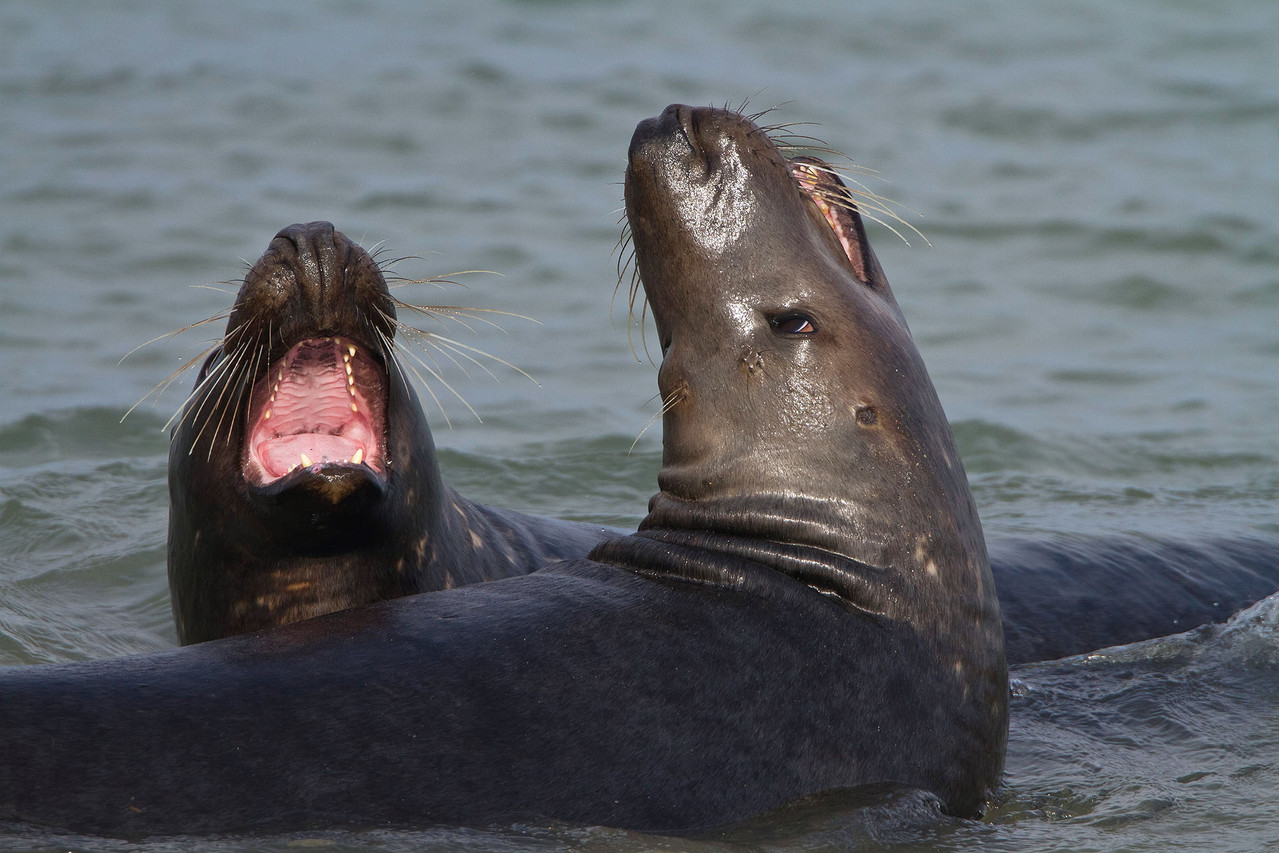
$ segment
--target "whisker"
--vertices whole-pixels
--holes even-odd
[[[233,380],[239,369],[238,365],[242,360],[246,351],[244,348],[237,348],[228,359],[224,360],[219,366],[224,369],[210,372],[209,379],[217,372],[217,379],[206,392],[200,393],[198,401],[193,408],[189,405],[183,408],[182,417],[178,422],[179,426],[188,421],[193,426],[200,424],[199,429],[187,453],[193,453],[209,424],[208,420],[203,419],[204,411],[216,392],[219,401],[227,387]]]
[[[623,218],[619,237],[611,253],[617,256],[616,265],[618,280],[613,293],[613,297],[610,301],[610,314],[612,311],[617,293],[620,288],[626,272],[634,262],[635,255],[632,240],[632,232],[629,222]]]
[[[539,384],[532,376],[516,365],[486,351],[434,332],[411,325],[397,319],[395,323],[396,328],[424,350],[429,346],[436,349],[448,357],[469,376],[464,366],[448,353],[454,353],[479,367],[495,379],[498,377],[474,356],[478,356],[500,364],[526,377],[535,384]],[[494,327],[505,333],[505,329],[484,314],[514,317],[538,322],[532,318],[510,312],[489,309],[467,308],[448,306],[422,306],[404,305],[408,309],[430,318],[442,326],[446,320],[454,322],[471,332],[477,331],[467,320],[471,320]]]
[[[790,100],[786,100],[748,115],[750,121],[755,122],[761,118],[794,102]],[[744,98],[736,108],[730,110],[746,116],[746,110],[750,103],[751,99],[761,94],[764,89],[760,89],[753,94]]]
[[[436,353],[451,361],[455,367],[459,369],[466,378],[470,379],[470,374],[465,365],[447,347],[429,340],[418,342],[423,356],[429,358],[438,368],[440,365]],[[482,365],[478,366],[496,380],[496,376]]]
[[[931,245],[925,235],[915,226],[904,219],[894,208],[899,207],[914,213],[909,207],[872,191],[859,181],[828,165],[819,163],[805,163],[808,167],[854,185],[818,187],[810,188],[813,192],[829,203],[859,213],[865,218],[886,228],[909,246],[911,241],[889,221],[894,222],[913,232],[927,245]]]
[[[477,420],[482,423],[482,419],[459,392],[448,383],[439,372],[430,366],[421,356],[397,342],[380,328],[375,326],[374,329],[381,342],[390,362],[395,366],[406,392],[411,394],[411,388],[408,377],[410,371],[424,391],[431,399],[451,430],[452,423],[439,397],[417,366],[419,366],[442,384],[470,410]],[[418,335],[426,336],[431,333],[416,329],[390,317],[382,310],[378,309],[380,316],[395,328],[404,329],[421,346],[417,339]],[[408,356],[407,364],[399,355]]]
[[[264,349],[260,333],[254,342],[236,343],[232,350],[232,357],[226,363],[226,369],[222,371],[220,380],[221,386],[218,391],[217,398],[210,410],[210,415],[221,408],[222,402],[228,390],[243,383],[245,377],[254,375],[252,370]],[[209,403],[213,396],[211,392],[203,397],[193,415],[192,423],[202,417],[205,406]],[[226,414],[224,409],[210,441],[210,451]],[[267,348],[269,348],[271,327],[269,323],[266,335]],[[243,326],[236,329],[235,337],[241,337],[244,330]],[[201,427],[201,435],[208,424]],[[198,434],[192,448],[200,438]]]
[[[225,355],[210,370],[196,385],[161,429],[168,430],[179,418],[187,413],[187,408],[194,399],[207,387],[217,381],[216,376],[225,370],[228,362]],[[186,370],[214,349],[216,345],[206,350],[205,353],[192,359],[178,371],[174,375]]]
[[[228,331],[224,339],[214,342],[170,374],[130,407],[121,418],[121,422],[147,399],[154,397],[157,401],[178,377],[200,362],[219,346],[231,349],[233,340],[243,334],[247,324],[243,323]],[[228,310],[188,325],[180,329],[158,337],[132,350],[130,354],[145,345],[213,321],[223,319],[232,309]],[[210,381],[210,376],[206,376],[187,397],[181,406],[185,407],[202,387]],[[162,428],[167,430],[182,411],[180,407]],[[219,367],[225,365],[225,361],[220,363]]]
[[[208,450],[206,461],[210,460],[218,436],[227,417],[227,409],[223,406],[228,393],[239,395],[245,378],[253,375],[253,370],[265,349],[260,344],[254,347],[245,347],[237,349],[234,369],[225,374],[215,402],[210,412],[219,411],[218,419],[208,443]],[[199,443],[210,421],[206,419],[192,443],[192,452]],[[207,395],[201,402],[200,411],[212,395]],[[226,436],[229,443],[231,432],[229,428]],[[244,353],[253,352],[246,360]],[[200,412],[196,412],[196,418],[200,418]]]
[[[436,285],[440,290],[444,289],[444,285],[451,285],[466,289],[467,285],[452,279],[456,276],[478,274],[490,274],[502,277],[502,273],[490,270],[474,269],[476,270],[463,270],[423,279],[409,279],[405,277],[396,275],[383,275],[390,289],[420,284],[429,284]],[[396,260],[406,260],[406,258]]]
[[[389,363],[388,367],[393,366],[406,393],[411,393],[411,386],[407,375],[397,354],[397,347],[390,337],[378,327],[374,326],[374,330],[382,345],[383,350],[386,354]],[[385,313],[378,309],[383,318],[390,322],[390,318]]]
[[[484,323],[506,333],[505,327],[483,315],[515,318],[541,324],[535,318],[509,311],[472,307],[424,305],[417,305],[403,302],[393,298],[395,305],[415,314],[429,318],[443,324],[443,320],[448,319],[470,328],[458,318],[465,318]],[[399,325],[406,325],[398,321]]]
[[[851,176],[848,169],[832,167],[828,164],[820,162],[809,162],[804,164],[816,171],[823,172],[842,181],[853,184],[857,189],[846,186],[842,188],[853,194],[887,204],[896,205],[915,212],[900,202],[882,195],[871,190],[859,179]],[[887,181],[877,171],[868,168],[855,166],[850,170],[857,174],[875,178],[883,182]]]
[[[438,348],[446,348],[455,352],[461,357],[475,364],[495,379],[498,377],[474,356],[478,355],[498,363],[518,373],[531,381],[536,385],[540,385],[534,377],[526,371],[514,364],[490,353],[452,339],[437,335],[430,335],[427,342]]]
[[[235,296],[238,292],[239,282],[221,282],[217,284],[226,285],[220,287],[216,284],[210,284],[190,285],[191,289],[206,289],[225,294]],[[227,309],[228,313],[232,309]],[[233,287],[236,289],[228,289]]]
[[[926,245],[931,245],[926,236],[914,225],[906,221],[894,210],[883,204],[868,201],[859,193],[850,190],[850,195],[857,197],[861,201],[856,201],[836,192],[820,190],[819,193],[825,201],[839,207],[858,213],[864,217],[888,229],[906,244],[910,245],[909,239],[887,220],[891,220],[908,229],[922,239]]]
[[[131,406],[120,419],[120,424],[145,401],[154,395],[157,401],[174,381],[193,366],[201,361],[221,343],[215,342],[171,373],[158,383]]]
[[[862,215],[866,218],[880,225],[888,230],[900,239],[909,247],[911,244],[909,239],[890,223],[877,216],[863,212]],[[921,238],[926,245],[931,245],[926,236],[914,226],[907,223],[907,227]]]
[[[906,221],[897,211],[898,207],[919,215],[907,206],[872,191],[852,174],[885,180],[877,171],[854,163],[843,153],[826,145],[825,141],[807,135],[787,133],[786,129],[796,125],[788,123],[773,125],[763,128],[778,147],[786,153],[819,153],[837,157],[846,161],[842,168],[837,169],[825,163],[809,163],[813,169],[825,172],[845,182],[844,191],[860,200],[853,208],[867,218],[886,228],[910,246],[910,241],[903,233],[886,220],[892,220],[908,229],[929,245],[927,238],[916,226]],[[848,207],[848,201],[823,188],[820,192],[831,202]]]
[[[628,222],[623,222],[620,236],[614,250],[618,255],[617,265],[618,279],[610,305],[610,313],[613,309],[617,294],[621,287],[628,269],[632,272],[628,291],[627,338],[629,347],[637,362],[641,360],[634,347],[633,330],[636,325],[640,327],[642,348],[651,365],[655,364],[647,347],[645,321],[648,304],[646,294],[643,298],[638,319],[635,315],[635,302],[642,292],[641,280],[635,257],[633,235]]]
[[[418,354],[409,350],[401,349],[401,351],[453,394],[475,417],[478,422],[482,423],[482,419],[475,410],[464,397]],[[430,386],[411,363],[410,367],[418,377],[438,407],[447,424],[451,427],[451,422],[438,398]]]
[[[792,147],[809,146],[827,151],[833,151],[823,139],[811,135],[792,132],[791,128],[807,125],[816,125],[812,122],[789,122],[780,124],[764,126],[759,129],[780,147],[787,146]]]
[[[424,356],[431,359],[438,368],[439,364],[434,354],[428,350],[437,350],[443,355],[448,358],[469,378],[469,374],[463,365],[448,352],[437,347],[432,341],[436,334],[405,325],[397,323],[397,328],[419,348]],[[397,340],[394,345],[399,349],[403,350],[412,357],[405,348],[406,344],[401,340]]]
[[[231,308],[224,311],[155,337],[134,347],[122,356],[116,364],[122,364],[124,360],[139,350],[156,342],[176,336],[199,326],[226,319],[231,312]]]
[[[230,446],[240,407],[243,402],[246,414],[244,426],[247,434],[250,425],[252,410],[252,378],[260,372],[259,367],[264,359],[269,359],[269,345],[256,347],[254,356],[246,368],[236,380],[237,388],[233,395],[234,404],[229,417],[226,418],[227,428],[224,446]],[[211,458],[212,449],[217,440],[217,436],[221,429],[223,418],[228,413],[224,410],[210,443],[209,457]],[[269,362],[261,371],[269,383]]]
[[[224,373],[233,362],[232,357],[240,345],[234,341],[242,336],[248,326],[246,321],[228,331],[224,339],[207,348],[164,381],[160,390],[160,394],[183,372],[200,361],[219,345],[223,346],[224,356],[196,386],[187,396],[179,408],[163,427],[166,431],[179,416],[188,414],[187,407],[196,396],[202,393],[202,389],[214,382],[217,375]],[[182,423],[185,417],[177,422]]]
[[[670,396],[664,400],[662,405],[659,410],[651,416],[634,440],[628,451],[628,456],[633,452],[639,441],[647,430],[658,420],[671,410],[679,403],[683,401],[686,389],[682,386],[672,392]]]
[[[368,250],[370,256],[375,262],[379,270],[385,277],[392,267],[408,260],[426,260],[423,255],[417,254],[385,259],[381,257],[389,250],[384,241],[379,241],[373,249]],[[425,254],[437,255],[442,253],[429,251]]]

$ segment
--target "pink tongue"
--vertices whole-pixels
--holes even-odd
[[[304,344],[284,366],[272,368],[278,373],[272,401],[266,403],[269,413],[259,421],[252,435],[253,456],[268,480],[278,479],[297,467],[351,461],[375,464],[376,436],[367,414],[369,408],[363,395],[350,384],[342,357],[344,353],[340,342]]]

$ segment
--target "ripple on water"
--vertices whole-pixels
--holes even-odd
[[[167,508],[167,443],[151,417],[121,427],[117,411],[89,408],[30,416],[0,428],[0,533],[8,558],[0,569],[0,659],[7,663],[29,663],[115,655],[167,647],[172,634],[164,569]],[[103,435],[120,434],[120,440],[103,441]]]
[[[1108,832],[1183,832],[1185,842],[1194,849],[1210,849],[1212,837],[1226,826],[1243,829],[1236,821],[1275,779],[1274,760],[1279,754],[1279,733],[1272,727],[1274,702],[1279,696],[1279,596],[1271,596],[1219,626],[1053,662],[1015,668],[1006,794],[989,819],[1016,832],[1024,843],[1027,827],[1045,821],[1069,821],[1075,842],[1099,829]],[[1268,831],[1263,821],[1252,826],[1239,850],[1256,841],[1249,832]]]

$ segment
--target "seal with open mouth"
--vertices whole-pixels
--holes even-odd
[[[168,566],[172,605],[180,641],[192,643],[289,622],[379,600],[525,573],[556,560],[583,556],[594,544],[618,532],[586,524],[538,518],[468,502],[442,481],[426,416],[394,353],[396,303],[374,258],[324,221],[282,229],[244,279],[220,346],[208,357],[172,436],[169,473],[170,511]]]
[[[877,783],[930,790],[953,815],[977,816],[999,779],[1006,741],[1008,690],[999,613],[977,516],[946,419],[866,237],[853,198],[817,161],[789,162],[757,124],[732,112],[676,106],[638,126],[630,149],[626,196],[639,270],[661,337],[665,444],[660,490],[639,533],[601,543],[587,560],[564,561],[530,574],[390,601],[165,653],[65,666],[12,668],[0,673],[0,817],[90,831],[136,835],[352,825],[488,824],[531,816],[676,833],[721,825],[815,792]],[[293,339],[268,360],[289,370],[300,357],[331,364],[353,331],[334,327],[306,356],[292,355]]]

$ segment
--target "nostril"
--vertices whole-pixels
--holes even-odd
[[[325,221],[313,221],[315,222],[293,224],[283,229],[277,233],[276,238],[289,241],[299,253],[313,253],[317,247],[332,246],[335,241],[334,235],[336,229],[332,223]]]

